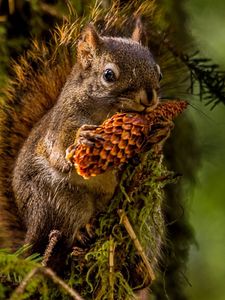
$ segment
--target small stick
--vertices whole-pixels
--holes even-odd
[[[30,280],[39,273],[51,278],[53,282],[57,284],[63,288],[74,300],[84,300],[77,292],[66,284],[62,279],[57,276],[55,272],[51,269],[46,267],[37,267],[29,272],[25,277],[20,284],[13,293],[9,299],[9,300],[13,300],[17,299],[24,293],[27,286]]]
[[[114,299],[114,273],[113,275],[114,269],[114,258],[115,248],[115,244],[113,239],[111,235],[110,237],[110,241],[109,254],[109,280],[110,292],[109,299],[112,300]]]
[[[21,282],[20,284],[14,291],[9,299],[10,300],[15,300],[19,298],[20,298],[20,297],[24,292],[30,280],[38,273],[39,269],[39,267],[38,267],[36,268],[35,268],[28,273]]]
[[[84,298],[79,295],[75,290],[68,286],[68,284],[64,282],[61,278],[56,275],[56,274],[52,269],[48,268],[42,268],[40,269],[41,273],[42,273],[51,278],[53,282],[54,282],[63,288],[73,299],[78,300],[84,300]]]
[[[57,230],[52,230],[49,235],[49,242],[46,249],[43,257],[42,266],[46,266],[52,254],[54,248],[56,244],[60,238],[61,236],[61,232]]]
[[[125,213],[123,209],[119,209],[118,211],[118,215],[119,215],[121,219],[120,222],[123,224],[127,231],[136,248],[144,263],[146,267],[149,277],[151,281],[155,280],[155,275],[153,270],[150,264],[142,246],[135,233],[128,218]]]

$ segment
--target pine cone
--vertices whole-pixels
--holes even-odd
[[[87,179],[92,176],[95,176],[111,168],[114,168],[127,162],[138,153],[144,150],[144,146],[148,144],[149,145],[156,144],[165,139],[166,139],[171,128],[172,120],[182,112],[187,106],[187,102],[185,101],[174,100],[158,104],[156,108],[144,114],[138,113],[118,113],[109,118],[100,126],[95,129],[94,133],[102,138],[101,139],[97,139],[93,146],[77,141],[68,148],[66,158],[75,165],[77,173]]]

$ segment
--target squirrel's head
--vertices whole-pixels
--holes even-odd
[[[82,37],[79,42],[77,48],[77,68],[79,72],[80,91],[84,90],[92,100],[93,106],[96,110],[101,107],[106,111],[107,115],[120,111],[142,111],[149,107],[153,106],[157,103],[158,99],[159,82],[161,78],[160,70],[148,48],[143,46],[140,41],[142,28],[138,21],[131,38],[124,38],[100,36],[97,32],[93,25],[89,25],[83,30]]]

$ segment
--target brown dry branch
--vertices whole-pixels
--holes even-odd
[[[151,282],[155,280],[155,275],[153,270],[150,264],[142,246],[136,235],[130,222],[127,216],[124,211],[125,210],[119,209],[118,211],[118,215],[121,217],[120,221],[124,226],[127,231],[137,250],[142,259],[148,273],[148,274],[150,281]]]
[[[115,244],[113,239],[111,235],[110,237],[110,241],[109,256],[109,283],[110,291],[109,300],[114,300],[114,260],[115,248]]]
[[[29,283],[37,274],[41,274],[45,276],[50,278],[54,283],[58,285],[66,291],[68,295],[69,295],[75,300],[84,300],[75,290],[70,287],[60,278],[59,278],[53,270],[49,268],[40,266],[42,267],[39,267],[35,268],[28,273],[17,288],[16,289],[11,296],[9,300],[18,300],[22,296],[25,291],[26,288]]]
[[[44,268],[40,269],[41,272],[42,273],[48,277],[51,278],[54,283],[57,284],[63,288],[73,299],[78,300],[84,300],[84,298],[79,295],[75,290],[70,287],[60,278],[59,278],[53,270],[49,268]]]
[[[28,273],[17,288],[14,291],[9,299],[9,300],[13,300],[20,299],[20,296],[24,293],[27,286],[33,277],[37,276],[36,275],[39,271],[39,267],[38,267],[36,268],[35,268]]]

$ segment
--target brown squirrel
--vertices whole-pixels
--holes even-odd
[[[65,152],[68,146],[73,143],[75,134],[89,142],[99,138],[92,134],[92,129],[114,113],[122,111],[142,111],[148,106],[154,106],[158,98],[159,84],[161,76],[160,70],[148,48],[141,45],[142,27],[138,19],[131,38],[102,36],[98,34],[94,26],[90,24],[83,30],[82,35],[77,45],[77,60],[62,89],[57,99],[51,101],[48,96],[32,99],[32,94],[26,95],[24,99],[18,94],[13,103],[5,105],[0,116],[3,123],[2,141],[4,145],[1,150],[1,191],[0,198],[1,214],[0,219],[2,233],[0,239],[1,246],[6,245],[5,240],[11,240],[15,248],[22,242],[32,245],[32,252],[44,253],[50,232],[55,229],[62,233],[63,249],[71,250],[77,238],[80,229],[86,225],[99,211],[104,211],[113,195],[118,182],[116,171],[110,171],[87,180],[78,175],[65,159]],[[49,81],[49,85],[58,84],[53,78],[37,76],[43,81]],[[14,111],[12,106],[17,102],[22,104]],[[11,156],[7,161],[7,150],[13,149]],[[30,85],[24,76],[25,84]],[[17,70],[22,78],[24,74]],[[28,133],[30,125],[34,126]],[[25,87],[22,92],[26,94]]]

